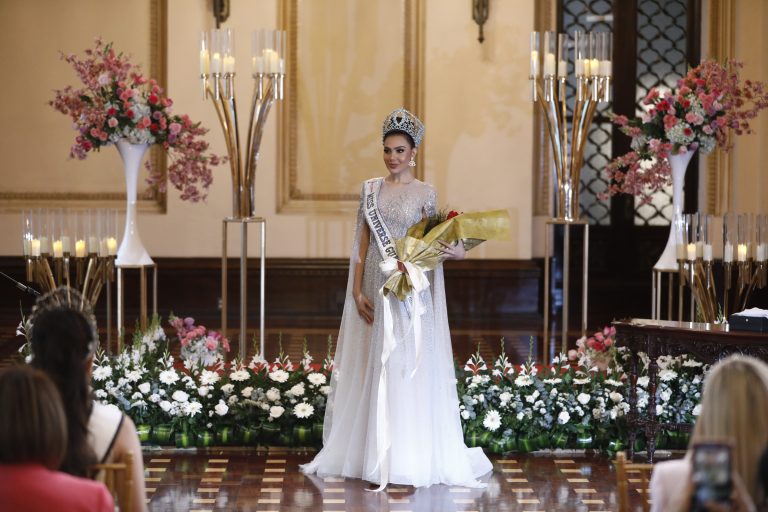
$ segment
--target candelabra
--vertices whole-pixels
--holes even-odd
[[[22,227],[23,255],[25,260],[26,280],[35,284],[44,294],[61,285],[70,286],[79,290],[87,301],[93,305],[97,303],[103,288],[107,286],[107,349],[111,346],[111,285],[114,281],[115,260],[117,252],[117,212],[112,210],[65,215],[62,211],[39,210],[22,213]],[[71,244],[74,235],[74,252]],[[74,266],[74,278],[70,276]]]
[[[568,35],[547,31],[544,35],[543,53],[540,44],[540,33],[531,32],[531,51],[530,72],[531,100],[540,106],[551,144],[557,189],[556,217],[547,221],[545,230],[554,225],[563,225],[564,246],[563,269],[563,318],[561,336],[561,351],[567,351],[569,293],[570,239],[570,226],[579,225],[584,228],[583,247],[582,305],[581,334],[586,334],[588,299],[588,223],[580,219],[579,204],[580,170],[583,164],[583,154],[591,123],[598,103],[610,101],[610,86],[612,71],[612,34],[605,32],[584,34],[581,30],[574,33],[573,52],[576,95],[573,102],[570,142],[568,135],[569,120],[567,112]],[[544,355],[545,362],[549,355],[549,280],[550,272],[548,235],[545,231]]]
[[[694,320],[694,307],[698,305],[698,315],[702,321],[712,323],[727,319],[729,314],[745,309],[753,290],[764,288],[768,282],[768,215],[726,214],[723,219],[723,266],[722,311],[717,300],[717,290],[713,276],[713,254],[712,217],[696,214],[675,217],[673,222],[676,235],[677,255],[680,284],[678,317],[682,319],[682,305],[683,287],[687,284],[691,290],[691,319]],[[737,254],[734,262],[734,247]]]
[[[200,63],[201,83],[204,96],[212,101],[224,134],[230,166],[232,181],[233,215],[223,220],[222,283],[222,330],[226,336],[227,324],[227,228],[229,223],[239,223],[241,227],[240,248],[240,358],[244,359],[246,355],[247,313],[247,226],[252,223],[260,224],[261,247],[260,284],[260,351],[264,354],[264,315],[265,219],[255,215],[256,192],[255,179],[262,136],[269,112],[275,101],[282,100],[284,95],[285,59],[285,31],[258,30],[252,34],[252,52],[251,66],[254,89],[250,109],[247,140],[244,155],[241,150],[235,91],[235,74],[234,35],[232,29],[221,30],[215,29],[210,34],[203,32],[201,36]]]

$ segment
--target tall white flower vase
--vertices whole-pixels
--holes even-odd
[[[117,253],[116,263],[117,267],[132,267],[153,265],[154,263],[144,246],[138,230],[136,209],[137,203],[137,192],[139,173],[141,162],[149,146],[148,144],[133,144],[121,139],[115,144],[123,162],[126,182],[126,219],[123,237]]]
[[[687,168],[695,151],[687,151],[686,153],[671,155],[668,158],[671,168],[673,191],[672,195],[673,201],[673,220],[683,213],[684,200],[683,193],[683,187]],[[675,229],[674,222],[671,222],[669,235],[666,246],[659,259],[654,266],[654,270],[663,271],[674,271],[678,269],[676,254],[676,250]]]

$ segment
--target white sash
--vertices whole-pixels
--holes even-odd
[[[395,272],[401,272],[403,267],[413,288],[413,292],[405,303],[405,308],[413,323],[416,360],[412,376],[416,374],[421,356],[421,332],[420,317],[424,310],[420,300],[420,292],[430,285],[422,269],[408,262],[399,265],[394,240],[382,218],[378,206],[378,195],[383,183],[382,177],[366,181],[364,189],[365,193],[364,204],[366,222],[376,241],[383,260],[380,264],[380,269],[388,276]],[[392,298],[384,295],[383,286],[379,292],[382,299],[384,333],[381,360],[381,370],[377,398],[377,450],[378,454],[376,467],[380,468],[380,485],[377,491],[383,490],[388,482],[389,464],[387,458],[388,452],[391,445],[389,421],[387,369],[387,362],[397,343],[394,334],[394,317],[393,308],[396,307]]]

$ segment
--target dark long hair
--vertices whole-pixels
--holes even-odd
[[[87,476],[89,467],[98,462],[94,452],[88,441],[88,422],[93,403],[85,364],[93,353],[98,342],[95,329],[95,322],[90,306],[75,290],[59,288],[39,298],[30,319],[31,323],[32,364],[47,373],[60,392],[67,419],[68,441],[67,452],[59,469],[70,474],[83,477]]]

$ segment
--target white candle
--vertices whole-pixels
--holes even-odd
[[[559,60],[558,65],[558,77],[566,77],[567,73],[567,62],[564,60]]]
[[[280,58],[279,61],[279,73],[284,75],[285,73],[285,60],[282,58]]]
[[[210,58],[208,50],[200,50],[200,74],[210,74]]]
[[[724,245],[724,249],[723,260],[725,262],[732,262],[733,260],[733,246],[730,242],[726,242]]]
[[[23,252],[24,256],[27,256],[31,254],[31,243],[30,239],[24,237],[23,242]]]
[[[40,238],[40,252],[43,254],[47,254],[50,252],[49,243],[49,238],[44,236]]]
[[[693,243],[689,243],[687,246],[687,259],[690,261],[694,261],[696,258],[696,245]]]
[[[99,252],[98,251],[99,244],[98,242],[98,238],[95,236],[90,236],[88,239],[88,244],[87,249],[90,254]]]
[[[265,72],[270,73],[279,73],[280,69],[278,68],[280,67],[279,60],[277,52],[271,49],[264,49],[263,54],[264,64],[265,68]]]
[[[762,244],[757,245],[756,252],[756,260],[760,262],[762,262],[766,260],[768,255],[768,246],[764,243],[760,243]]]
[[[85,257],[86,255],[86,248],[85,241],[83,240],[77,240],[75,246],[75,256],[78,257]]]
[[[211,59],[211,71],[215,74],[221,73],[222,63],[221,56],[219,52],[215,52]]]
[[[574,63],[575,73],[576,76],[584,76],[585,72],[584,71],[584,64],[589,62],[581,59],[580,59],[576,59]]]
[[[711,244],[705,244],[703,250],[703,259],[706,261],[712,261],[713,259],[713,248]]]
[[[747,245],[745,244],[738,244],[737,251],[738,261],[746,261],[747,257]]]
[[[68,236],[62,236],[61,240],[62,244],[62,249],[65,254],[70,253],[71,251],[71,246],[70,237]]]
[[[58,240],[55,240],[52,245],[53,245],[53,255],[55,258],[59,258],[63,257],[63,254],[62,241]]]
[[[40,256],[40,240],[38,239],[34,239],[32,240],[31,241],[31,254],[33,257]]]
[[[223,65],[223,69],[224,73],[234,73],[235,71],[235,60],[234,56],[225,56],[224,58]]]
[[[554,76],[556,72],[556,61],[554,53],[546,53],[544,59],[544,76]]]
[[[539,76],[539,55],[538,51],[531,51],[530,64],[530,76]]]
[[[599,72],[599,61],[596,59],[592,59],[590,62],[589,66],[590,72],[590,76],[597,76]]]
[[[686,259],[686,247],[683,243],[679,243],[677,244],[676,245],[676,250],[677,258],[678,260],[682,260]]]
[[[600,76],[603,76],[608,77],[612,76],[612,62],[608,60],[603,60],[605,61],[600,61],[599,66],[599,72]]]
[[[696,241],[696,254],[697,258],[702,258],[703,256],[704,244],[702,241],[698,241],[697,243]]]
[[[117,243],[115,237],[111,237],[107,239],[107,247],[108,251],[107,251],[109,256],[113,256],[116,255],[117,249]]]

